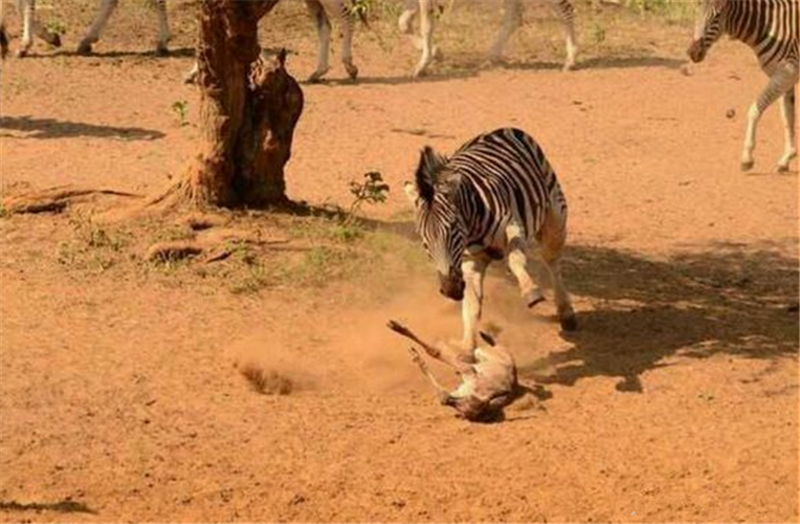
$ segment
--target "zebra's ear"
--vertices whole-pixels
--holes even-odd
[[[434,196],[438,173],[444,165],[444,159],[429,146],[425,146],[420,155],[420,160],[415,175],[416,189],[419,197],[428,204],[432,203]]]

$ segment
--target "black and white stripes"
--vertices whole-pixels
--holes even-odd
[[[795,135],[796,110],[794,87],[798,82],[798,67],[800,20],[800,0],[706,0],[698,13],[694,40],[688,51],[693,62],[702,62],[711,46],[725,33],[749,45],[755,53],[762,69],[770,78],[769,83],[749,109],[747,128],[741,162],[742,170],[748,170],[754,166],[753,153],[755,145],[757,123],[762,113],[780,96],[785,129],[785,150],[776,167],[780,171],[787,171],[790,162],[797,154]]]
[[[554,171],[538,144],[527,134],[519,129],[505,128],[481,135],[466,143],[449,158],[440,155],[428,147],[423,150],[413,185],[407,185],[407,190],[416,205],[418,230],[439,274],[442,294],[456,300],[464,299],[465,349],[469,351],[475,347],[481,307],[483,274],[490,261],[508,256],[509,267],[517,278],[525,303],[531,307],[544,299],[541,291],[533,282],[527,270],[528,244],[538,243],[546,265],[551,272],[560,320],[565,329],[574,328],[575,319],[568,295],[561,281],[558,262],[566,236],[567,203]]]

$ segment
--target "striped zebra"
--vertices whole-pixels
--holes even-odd
[[[783,118],[785,130],[785,150],[777,165],[777,170],[781,172],[788,170],[790,161],[797,156],[795,128],[796,119],[795,88],[799,79],[798,58],[798,27],[800,23],[800,4],[798,0],[706,0],[698,12],[694,40],[687,52],[694,63],[702,61],[709,49],[724,33],[749,45],[755,52],[762,70],[770,77],[769,83],[749,109],[741,165],[743,172],[751,169],[754,164],[753,153],[755,146],[757,124],[762,114],[777,98],[781,97]]]
[[[421,56],[412,76],[417,77],[423,75],[438,53],[437,47],[433,44],[433,38],[436,0],[406,0],[405,8],[398,21],[401,32],[408,34],[412,34],[412,22],[419,14],[420,22],[420,36],[413,39],[415,46],[421,50]],[[522,0],[503,0],[503,21],[494,42],[489,51],[489,61],[494,62],[500,62],[505,47],[512,34],[522,23],[524,5]],[[577,48],[574,26],[575,12],[570,0],[549,0],[561,22],[565,33],[567,57],[563,69],[570,70],[575,67]]]
[[[552,279],[559,320],[564,330],[576,329],[575,314],[560,274],[559,260],[566,237],[567,204],[555,174],[539,145],[526,132],[512,128],[504,128],[480,135],[463,145],[449,158],[440,155],[428,146],[423,149],[413,183],[407,182],[404,189],[416,208],[416,225],[425,249],[434,263],[439,276],[441,294],[454,300],[463,300],[462,315],[464,326],[463,350],[470,355],[477,346],[478,324],[481,316],[484,274],[490,262],[507,256],[509,268],[516,278],[526,306],[532,307],[544,300],[541,289],[535,285],[527,269],[528,254],[531,244],[538,244],[543,259]]]

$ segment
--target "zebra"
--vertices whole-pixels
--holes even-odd
[[[18,9],[23,22],[23,32],[17,56],[21,58],[27,55],[33,43],[32,33],[56,47],[61,47],[61,40],[58,33],[50,31],[35,19],[35,0],[18,0]],[[77,55],[89,55],[92,51],[92,45],[98,41],[103,30],[117,5],[119,0],[100,0],[99,8],[94,21],[81,41],[77,49]],[[159,32],[156,50],[157,54],[162,55],[168,54],[168,43],[171,37],[167,16],[165,0],[153,0],[159,24]],[[8,42],[3,21],[2,10],[3,0],[0,0],[0,52],[4,57],[7,52]]]
[[[562,281],[559,262],[566,237],[567,203],[555,173],[540,147],[529,134],[517,128],[503,128],[478,136],[467,142],[448,158],[437,153],[429,145],[422,149],[414,182],[407,182],[403,188],[416,209],[416,225],[424,247],[434,264],[440,280],[440,294],[462,303],[462,317],[464,329],[462,358],[468,358],[477,347],[478,325],[482,310],[484,274],[490,262],[507,256],[509,268],[517,280],[524,302],[531,308],[545,299],[541,289],[535,285],[527,269],[528,251],[531,244],[538,244],[542,258],[552,280],[559,321],[563,330],[575,330],[577,323],[570,297]]]
[[[414,45],[421,50],[421,57],[413,72],[414,77],[421,77],[439,52],[433,42],[435,0],[406,0],[404,10],[397,22],[402,33],[412,34],[412,23],[415,17],[419,15],[420,21],[420,36],[413,39]],[[513,32],[522,25],[523,4],[522,0],[503,0],[503,21],[495,40],[489,51],[489,61],[495,64],[501,60],[505,47]],[[564,71],[574,69],[578,50],[574,26],[575,14],[573,6],[570,0],[549,0],[561,22],[565,33],[567,58],[563,67]]]
[[[782,173],[788,170],[790,161],[797,156],[795,128],[796,117],[795,90],[799,78],[798,59],[798,25],[800,21],[800,2],[796,0],[706,0],[698,11],[694,39],[688,50],[689,58],[696,63],[701,62],[710,48],[724,33],[749,45],[755,52],[762,70],[770,77],[769,82],[749,109],[743,150],[741,158],[741,169],[748,172],[754,165],[753,153],[755,146],[757,124],[762,114],[777,98],[781,97],[782,114],[785,130],[785,149],[777,164],[777,170]]]

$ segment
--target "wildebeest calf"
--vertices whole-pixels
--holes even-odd
[[[516,366],[513,357],[503,346],[496,344],[491,336],[483,332],[479,334],[487,346],[476,348],[473,354],[475,360],[472,364],[462,361],[448,351],[440,349],[421,340],[405,326],[395,321],[389,321],[388,327],[397,333],[410,339],[422,347],[429,356],[442,362],[454,369],[460,378],[460,384],[455,390],[449,391],[441,385],[430,371],[418,350],[412,347],[409,349],[413,360],[435,388],[442,404],[455,408],[461,416],[471,421],[482,422],[500,421],[504,418],[503,409],[529,390],[518,383]]]

